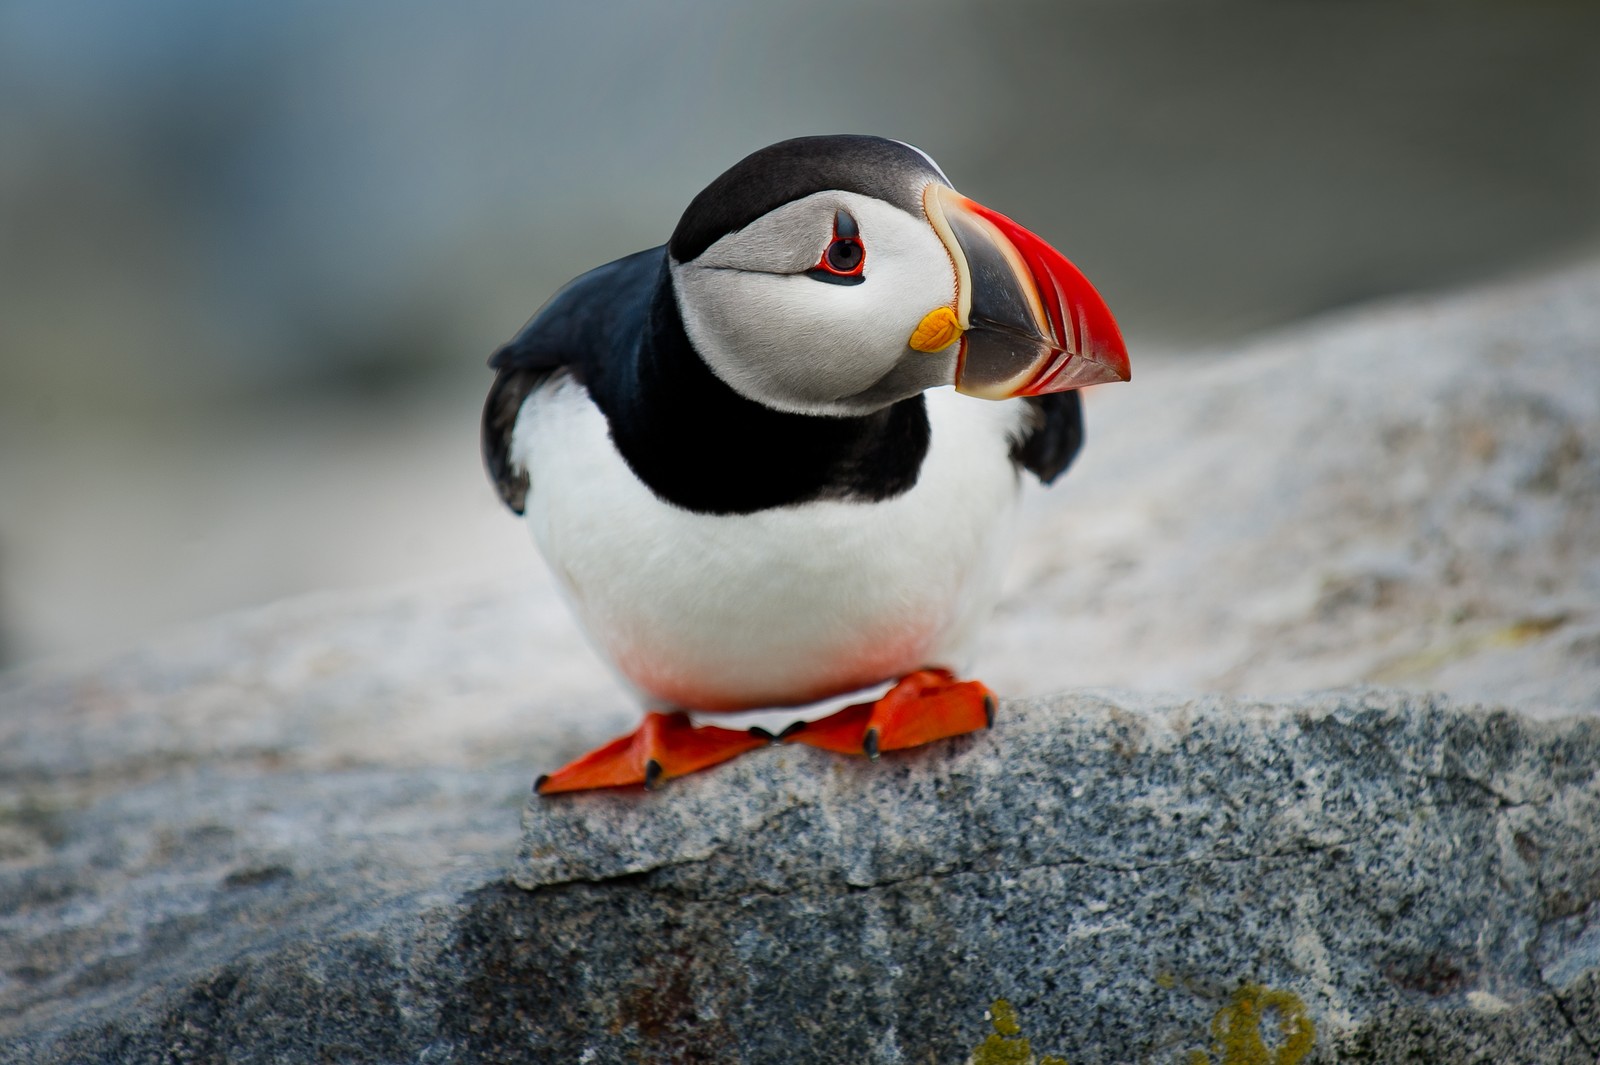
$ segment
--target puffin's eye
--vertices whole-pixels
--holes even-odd
[[[841,274],[853,274],[860,271],[864,262],[864,250],[858,240],[847,238],[836,238],[826,250],[823,262],[828,269]]]
[[[856,221],[843,210],[836,212],[833,238],[814,267],[807,271],[807,275],[818,280],[838,284],[856,284],[864,280],[865,251]]]

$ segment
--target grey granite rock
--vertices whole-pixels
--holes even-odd
[[[987,1034],[983,1011],[997,997],[1013,1003],[1036,1047],[1077,1064],[1180,1061],[1209,1044],[1208,1021],[1244,981],[1297,995],[1317,1028],[1310,1061],[1594,1062],[1600,1043],[1600,719],[1540,720],[1371,689],[1274,704],[1097,693],[1005,705],[994,731],[869,763],[793,747],[763,751],[653,793],[590,794],[529,803],[520,855],[504,873],[473,828],[506,813],[485,786],[349,771],[337,788],[290,774],[131,784],[116,809],[28,814],[57,859],[4,879],[2,1061],[960,1062]],[[261,841],[263,812],[321,839]]]
[[[491,912],[505,930],[477,942],[501,976],[502,1006],[475,1014],[480,1049],[543,1045],[553,1060],[666,1060],[671,1040],[722,1039],[729,1049],[707,1061],[957,1061],[981,1038],[980,1012],[997,996],[1015,1004],[1036,1044],[1076,1063],[1177,1060],[1207,1044],[1206,1023],[1242,980],[1298,994],[1320,1030],[1314,1060],[1404,1060],[1408,1045],[1439,1061],[1593,1062],[1600,1043],[1600,721],[1535,725],[1506,712],[1456,711],[1437,701],[1370,691],[1279,705],[1142,700],[1110,693],[1009,706],[993,734],[874,765],[783,749],[654,796],[591,796],[530,807],[521,859]]]
[[[1535,282],[1377,308],[1306,326],[1225,358],[1141,363],[1137,386],[1091,397],[1091,447],[1064,484],[1032,501],[1007,601],[988,636],[980,674],[1004,695],[1099,684],[1130,690],[1007,700],[995,732],[868,764],[801,750],[761,751],[655,794],[581,796],[529,806],[519,854],[517,817],[533,775],[628,727],[634,712],[588,654],[522,540],[485,580],[296,601],[163,636],[117,658],[0,674],[0,1062],[959,1061],[988,1034],[983,1009],[1007,998],[1038,1051],[1087,1062],[1184,1062],[1245,981],[1299,997],[1319,1032],[1310,1061],[1595,1062],[1600,1045],[1600,718],[1559,718],[1600,706],[1600,270],[1593,264]],[[1297,691],[1357,680],[1395,688],[1248,701],[1153,694],[1162,690]]]
[[[1600,711],[1600,262],[1536,281],[1351,310],[1213,357],[1136,361],[1133,383],[1087,394],[1088,441],[1081,461],[1058,486],[1035,497],[985,667],[998,691],[1039,694],[1085,684],[1257,694],[1298,691],[1361,682],[1565,711]]]

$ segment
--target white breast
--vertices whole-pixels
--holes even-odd
[[[1021,403],[978,401],[941,388],[927,393],[932,444],[916,486],[898,497],[878,503],[816,502],[746,515],[714,516],[691,513],[662,502],[637,480],[611,444],[605,419],[580,386],[565,380],[532,393],[519,413],[511,455],[531,476],[526,518],[540,549],[593,643],[650,706],[721,710],[797,705],[859,689],[934,664],[962,671],[978,628],[991,612],[1010,539],[1020,483],[1009,457],[1010,433],[1022,416]]]

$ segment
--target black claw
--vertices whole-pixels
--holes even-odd
[[[863,749],[870,760],[877,761],[879,757],[879,738],[877,728],[867,730],[863,743]]]
[[[749,734],[756,738],[762,739],[770,744],[778,742],[778,737],[766,729],[760,726],[752,726],[748,728]]]
[[[996,713],[996,701],[992,695],[986,695],[984,699],[984,706],[986,718],[986,728],[992,728]]]
[[[777,741],[781,742],[786,740],[793,735],[805,730],[808,723],[804,720],[797,720],[786,726],[777,736]]]
[[[542,788],[549,778],[549,774],[540,774],[533,784],[533,792],[538,795]]]
[[[658,761],[652,758],[647,761],[645,772],[645,780],[644,785],[647,790],[654,790],[662,774],[662,767]]]

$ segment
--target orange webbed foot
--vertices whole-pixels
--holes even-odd
[[[875,760],[880,752],[914,747],[940,739],[965,734],[992,726],[995,704],[993,693],[978,681],[961,681],[945,669],[926,669],[907,675],[875,702],[851,705],[827,717],[784,732],[783,741],[805,744],[841,753],[864,754]]]
[[[554,772],[540,777],[533,787],[538,794],[547,795],[563,792],[635,785],[652,788],[663,780],[681,776],[721,763],[747,751],[770,744],[772,738],[766,732],[693,725],[686,712],[648,713],[638,729],[586,754]]]

